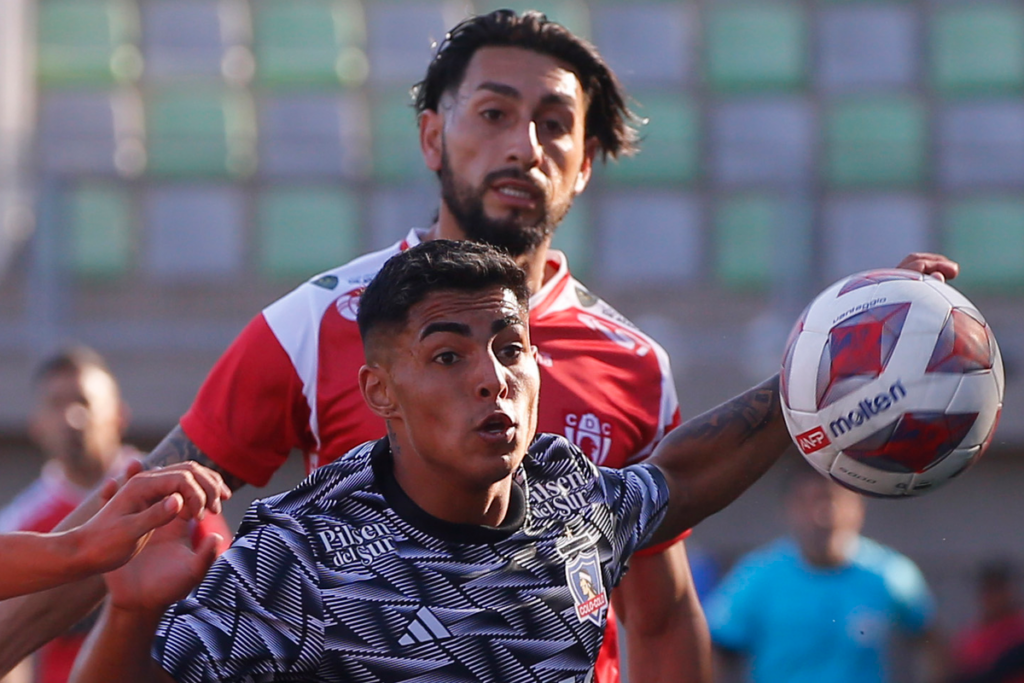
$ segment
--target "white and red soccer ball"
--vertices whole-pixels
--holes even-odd
[[[1004,385],[1002,360],[994,336],[978,309],[956,289],[934,278],[908,270],[872,270],[845,278],[822,292],[807,308],[794,327],[784,353],[781,376],[782,407],[787,426],[802,454],[816,469],[845,486],[870,495],[889,497],[913,496],[928,492],[961,474],[980,457],[992,439],[1001,411]]]

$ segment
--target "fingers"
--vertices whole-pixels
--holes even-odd
[[[938,254],[923,252],[914,252],[904,258],[897,267],[915,271],[932,276],[942,281],[955,278],[959,273],[959,264],[945,256]]]
[[[132,519],[133,532],[137,538],[141,538],[150,532],[169,523],[176,518],[184,503],[180,493],[174,493],[152,505],[147,509],[135,515]]]
[[[133,458],[128,463],[125,469],[124,477],[126,480],[131,478],[138,474],[144,470],[144,465],[140,460]]]
[[[230,491],[217,473],[194,462],[185,462],[161,469],[135,474],[123,487],[113,499],[125,506],[127,512],[139,512],[175,493],[179,496],[182,504],[178,511],[184,517],[202,519],[207,510],[218,514],[222,509],[221,500],[230,497]]]
[[[119,489],[119,483],[114,479],[109,479],[104,482],[99,491],[99,495],[101,504],[105,504],[116,494]]]

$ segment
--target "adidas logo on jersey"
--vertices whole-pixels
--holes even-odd
[[[418,611],[404,634],[399,640],[399,645],[408,646],[452,637],[452,635],[427,607],[422,607]]]

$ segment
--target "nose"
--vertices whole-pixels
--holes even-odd
[[[481,361],[476,390],[476,395],[481,398],[490,398],[494,397],[503,398],[508,395],[509,389],[506,373],[507,371],[503,364],[492,354],[487,354]]]
[[[541,160],[543,151],[538,136],[536,122],[528,119],[523,125],[515,126],[512,130],[512,138],[508,150],[507,161],[518,165],[523,168],[529,169],[538,166]]]
[[[80,431],[85,429],[88,423],[89,417],[89,409],[78,403],[76,403],[69,406],[64,412],[64,420],[68,427],[75,430]]]

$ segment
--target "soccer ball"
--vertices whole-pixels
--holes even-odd
[[[884,497],[916,496],[934,489],[964,472],[979,458],[991,441],[1001,412],[1004,384],[1002,360],[995,338],[978,309],[958,291],[939,280],[912,271],[892,269],[867,271],[845,278],[822,292],[801,315],[790,335],[783,358],[780,380],[783,413],[790,433],[802,454],[817,470],[845,486],[865,494]]]

